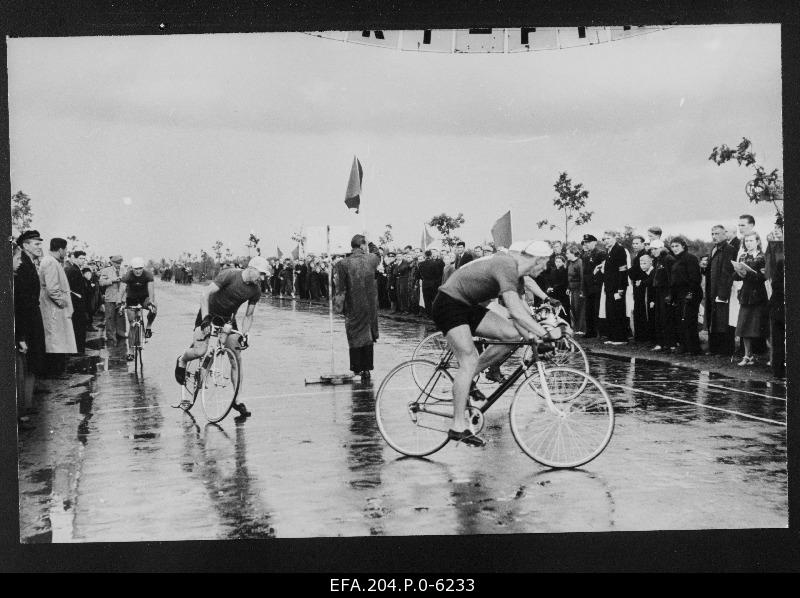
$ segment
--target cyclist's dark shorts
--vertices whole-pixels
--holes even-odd
[[[150,301],[149,297],[140,298],[130,297],[126,297],[125,301],[126,307],[132,307],[140,304],[143,308],[148,308]]]
[[[475,335],[478,326],[488,311],[486,308],[478,305],[472,306],[457,300],[440,291],[436,296],[431,309],[431,316],[440,331],[445,335],[451,329],[464,324],[468,325],[473,335]]]
[[[238,330],[237,322],[236,321],[235,316],[224,316],[216,314],[210,314],[213,316],[218,316],[227,322],[230,317],[232,321],[232,327],[234,330]],[[202,322],[202,316],[200,310],[198,310],[195,322],[195,328],[201,327]]]

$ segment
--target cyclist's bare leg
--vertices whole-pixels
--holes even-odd
[[[128,330],[131,330],[134,319],[134,310],[126,308],[125,312],[128,322]],[[133,355],[133,349],[132,345],[133,339],[133,334],[128,334],[126,341],[126,351],[128,355]]]
[[[485,338],[506,341],[516,341],[521,339],[520,334],[510,319],[504,318],[496,313],[490,311],[483,317],[476,330],[476,335]],[[513,346],[493,345],[489,345],[486,349],[480,356],[477,366],[477,371],[483,371],[487,368],[500,363],[516,348]]]
[[[455,370],[453,384],[453,396],[454,408],[452,429],[458,433],[469,428],[466,413],[469,389],[478,365],[478,353],[473,341],[473,337],[468,325],[464,324],[451,329],[446,334],[447,341],[459,364],[459,368]]]
[[[180,358],[180,363],[181,367],[186,367],[186,364],[190,361],[202,357],[206,352],[208,348],[208,339],[205,334],[200,328],[196,328],[194,333],[193,342],[191,346],[184,351]]]

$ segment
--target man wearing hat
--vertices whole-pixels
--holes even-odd
[[[117,340],[127,338],[126,329],[126,319],[124,314],[119,313],[119,307],[124,304],[125,299],[121,283],[123,273],[122,268],[123,257],[119,255],[112,255],[110,259],[111,264],[101,270],[99,280],[100,286],[104,291],[105,325],[105,334],[108,346],[116,346]]]
[[[73,306],[72,322],[78,354],[84,354],[88,319],[88,290],[82,270],[86,262],[85,252],[81,250],[75,250],[65,262],[64,268],[69,284]]]
[[[459,364],[454,376],[453,387],[454,415],[448,438],[474,446],[481,446],[485,443],[470,429],[466,415],[470,393],[475,401],[485,399],[470,387],[476,373],[501,362],[512,348],[499,345],[490,346],[479,356],[473,340],[474,336],[500,340],[517,341],[522,331],[528,338],[560,338],[560,329],[549,331],[535,321],[520,295],[524,292],[525,276],[534,278],[544,271],[552,251],[550,245],[543,241],[514,242],[507,253],[498,253],[480,260],[476,260],[468,267],[457,269],[440,288],[433,303],[431,315],[439,330],[443,333]],[[486,308],[487,303],[501,296],[511,320]]]
[[[376,253],[367,252],[365,235],[355,235],[351,241],[352,253],[336,265],[336,302],[342,306],[345,322],[345,327],[349,348],[350,370],[360,375],[362,381],[370,380],[374,357],[374,344],[379,337],[378,324],[378,305],[377,284],[375,276],[380,259]]]
[[[76,353],[77,349],[71,317],[74,312],[69,283],[62,264],[66,255],[67,240],[58,237],[50,239],[50,252],[41,259],[39,270],[41,289],[39,303],[43,321],[49,374],[55,376],[63,374],[66,368],[66,355]]]
[[[605,260],[607,256],[606,252],[597,247],[597,238],[590,234],[584,234],[582,242],[584,250],[583,263],[584,279],[584,295],[586,299],[585,307],[586,317],[586,337],[590,338],[598,336],[599,331],[598,324],[599,313],[603,282],[603,273],[598,268]]]
[[[34,388],[35,377],[45,375],[45,357],[46,353],[43,323],[40,308],[40,297],[41,285],[35,263],[42,257],[42,238],[37,230],[24,231],[15,242],[21,247],[20,264],[15,273],[14,282],[15,333],[20,353],[24,353],[25,363],[24,388],[26,403],[30,403]]]

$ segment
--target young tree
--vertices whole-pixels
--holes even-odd
[[[758,203],[767,201],[772,202],[776,210],[776,224],[783,225],[783,210],[776,202],[784,200],[783,189],[783,182],[780,178],[778,168],[767,173],[763,166],[757,163],[755,154],[752,150],[752,143],[744,137],[737,147],[733,149],[724,144],[713,148],[709,159],[719,166],[731,160],[735,159],[740,167],[743,163],[747,167],[754,166],[755,173],[754,178],[745,184],[745,192],[751,202]]]
[[[393,241],[393,235],[392,228],[393,228],[391,224],[385,224],[385,230],[383,234],[379,236],[378,240],[378,244],[382,246],[390,245]]]
[[[427,224],[437,229],[441,235],[443,244],[451,248],[457,244],[461,239],[452,232],[465,223],[463,213],[459,213],[454,218],[444,213],[432,217]]]
[[[12,218],[12,228],[15,237],[31,227],[33,216],[31,205],[31,198],[21,190],[12,196],[12,208],[11,212]]]
[[[218,240],[212,245],[212,250],[218,264],[222,261],[222,249],[223,245],[222,241]]]
[[[251,254],[251,250],[254,249],[257,251],[257,255],[260,255],[260,250],[258,247],[258,243],[260,242],[260,238],[257,237],[253,231],[251,231],[249,237],[247,245],[248,249],[248,256],[252,255]]]
[[[71,253],[77,250],[82,250],[88,253],[88,243],[79,240],[76,235],[71,235],[66,238],[68,242],[68,253]]]
[[[546,218],[536,223],[540,229],[547,225],[550,230],[560,229],[563,233],[565,246],[569,243],[569,234],[574,228],[590,221],[593,215],[593,211],[584,210],[589,194],[588,190],[583,189],[583,184],[579,183],[573,186],[572,181],[566,172],[562,172],[554,185],[557,195],[553,200],[554,206],[564,214],[564,225],[551,224]]]

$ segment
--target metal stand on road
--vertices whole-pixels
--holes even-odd
[[[331,364],[330,373],[323,374],[318,379],[308,378],[305,379],[305,384],[316,384],[339,385],[345,384],[353,382],[356,376],[346,373],[340,374],[336,373],[335,364],[334,339],[333,330],[333,261],[330,252],[330,225],[327,225],[327,250],[328,258],[331,262],[329,270],[329,315],[330,327],[331,349]]]

